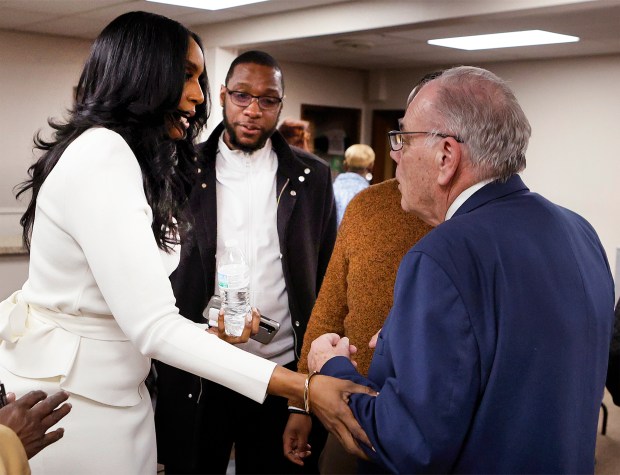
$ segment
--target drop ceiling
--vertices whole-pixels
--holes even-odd
[[[206,34],[207,46],[233,48],[240,51],[253,48],[265,49],[280,60],[367,70],[454,64],[477,64],[486,62],[560,58],[582,56],[620,54],[620,0],[406,0],[275,0],[215,12],[171,6],[137,0],[0,0],[0,29],[40,34],[65,36],[92,40],[111,19],[127,11],[144,10],[169,16],[200,32],[215,28],[243,28],[253,24],[259,33],[236,44],[210,44]],[[427,39],[518,30],[540,29],[581,37],[580,43],[473,51],[461,51],[426,44]],[[288,15],[297,22],[307,19],[319,32],[275,40],[267,33],[273,19]],[[394,19],[392,23],[383,21],[380,25],[369,18],[365,27],[355,15],[362,15],[372,7]],[[414,14],[417,8],[445,8],[445,15],[435,15],[427,20]],[[341,31],[332,27],[326,35],[320,19],[342,27]],[[504,2],[510,9],[498,11],[496,2]],[[464,11],[454,16],[455,5]]]

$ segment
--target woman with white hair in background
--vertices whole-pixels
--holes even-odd
[[[372,170],[375,159],[375,154],[370,146],[363,144],[354,144],[345,150],[344,169],[344,173],[339,174],[336,178],[333,185],[336,204],[338,225],[341,223],[346,207],[353,197],[361,191],[369,186],[369,182],[372,178]]]

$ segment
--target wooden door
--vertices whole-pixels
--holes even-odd
[[[371,146],[375,152],[376,157],[373,172],[373,178],[372,183],[377,183],[395,177],[395,164],[389,155],[390,149],[387,133],[392,130],[398,130],[398,120],[404,116],[405,110],[374,110],[372,116],[372,129],[371,133],[372,137]]]

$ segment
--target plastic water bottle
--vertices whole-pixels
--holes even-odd
[[[249,300],[249,267],[241,250],[236,240],[231,239],[226,241],[224,255],[219,259],[217,272],[218,276],[218,283],[220,295],[224,312],[225,334],[232,336],[239,336],[242,334],[247,316],[251,311]]]

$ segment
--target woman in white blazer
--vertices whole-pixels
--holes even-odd
[[[94,42],[78,84],[75,103],[65,123],[49,121],[56,132],[50,142],[37,137],[34,144],[43,154],[29,170],[30,178],[22,184],[19,193],[32,192],[32,198],[22,220],[25,243],[30,249],[29,277],[22,289],[0,304],[0,380],[18,396],[30,390],[68,391],[73,409],[65,419],[65,438],[30,460],[33,473],[156,473],[156,450],[151,403],[144,381],[149,371],[151,357],[225,385],[261,403],[267,393],[299,398],[304,394],[304,377],[240,350],[179,315],[168,277],[178,263],[180,236],[189,226],[183,211],[188,183],[193,175],[193,144],[208,115],[207,80],[200,38],[175,21],[145,12],[129,12],[112,21]],[[365,437],[346,408],[346,394],[368,389],[324,376],[312,380],[312,405],[319,416],[355,448],[350,430]],[[327,416],[327,406],[335,408],[345,416]],[[251,330],[249,323],[242,339],[247,339]]]

